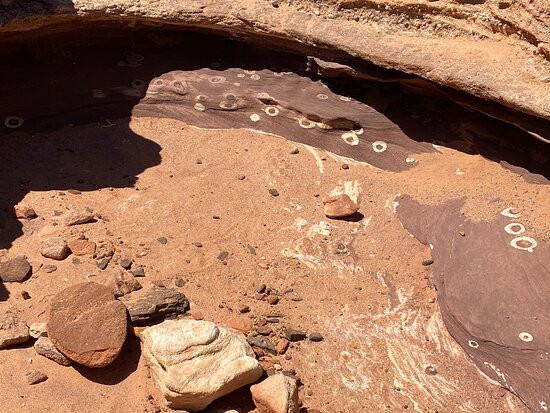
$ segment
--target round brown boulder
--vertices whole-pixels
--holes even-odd
[[[126,338],[127,326],[126,307],[119,301],[115,299],[112,290],[104,286],[90,282],[75,285],[60,292],[52,299],[48,327],[48,335],[56,347],[69,358],[78,363],[90,367],[103,367],[113,362],[120,352]]]
[[[323,201],[324,205],[324,209],[325,215],[329,218],[342,218],[351,216],[358,212],[359,208],[357,204],[346,194],[339,195],[328,198]]]

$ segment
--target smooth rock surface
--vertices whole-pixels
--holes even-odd
[[[181,320],[167,320],[160,324],[145,329],[140,336],[143,342],[143,355],[151,369],[154,378],[170,408],[200,411],[213,401],[245,385],[255,382],[261,375],[263,371],[250,347],[244,338],[210,322],[183,319]]]
[[[299,407],[298,393],[296,380],[283,374],[276,374],[269,377],[260,383],[255,385],[251,386],[250,390],[255,404],[259,413],[299,413]]]
[[[3,282],[21,282],[25,280],[31,271],[31,266],[27,260],[25,256],[21,255],[10,260],[0,263],[0,277]]]
[[[341,194],[336,196],[330,197],[323,201],[324,207],[324,212],[327,217],[332,218],[342,218],[350,216],[356,213],[359,209],[357,204],[351,200],[349,196],[345,194]]]
[[[110,288],[91,282],[74,285],[60,292],[51,300],[50,319],[48,323],[48,336],[60,351],[75,362],[90,367],[103,367],[111,363],[119,354],[126,338],[127,324],[126,308],[114,296]]]
[[[68,366],[73,362],[58,350],[53,343],[48,337],[41,336],[34,344],[34,348],[37,353],[61,365]]]
[[[96,245],[94,242],[90,241],[83,236],[74,239],[68,240],[67,244],[73,255],[80,256],[93,256],[96,250]]]
[[[65,217],[65,224],[68,226],[78,225],[88,223],[94,219],[94,212],[89,209],[83,209],[81,210],[77,210],[69,212]]]
[[[152,286],[123,296],[119,298],[128,310],[130,321],[132,325],[147,325],[171,317],[175,317],[186,313],[189,308],[189,302],[183,294],[174,289]]]
[[[30,338],[28,326],[14,313],[10,311],[7,311],[0,315],[0,349],[26,342]]]

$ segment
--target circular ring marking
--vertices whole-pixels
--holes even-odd
[[[254,122],[258,122],[260,120],[260,116],[258,114],[254,113],[250,115],[250,120]]]
[[[280,72],[274,72],[273,75],[277,77],[283,77],[284,75],[284,73]]]
[[[329,97],[325,94],[320,93],[316,95],[317,98],[323,100],[327,100],[328,98]]]
[[[201,103],[198,102],[194,104],[194,109],[198,111],[202,112],[206,110],[206,107]]]
[[[242,78],[246,77],[245,76],[245,74],[244,73],[241,73],[237,74],[237,77]]]
[[[273,117],[278,115],[279,113],[279,109],[273,106],[269,106],[265,108],[264,111],[266,114]]]
[[[360,128],[356,130],[353,130],[351,131],[357,135],[362,135],[364,133],[364,129],[362,128]]]
[[[522,332],[518,335],[520,339],[521,340],[525,342],[529,342],[533,341],[534,338],[533,337],[530,333],[526,332]]]
[[[213,76],[209,78],[209,81],[214,84],[223,83],[226,79],[225,77],[221,76]]]
[[[415,159],[411,157],[409,157],[404,160],[408,163],[414,163],[415,161]]]
[[[524,250],[529,252],[533,252],[534,248],[538,245],[535,239],[525,236],[520,236],[522,237],[517,237],[513,239],[510,243],[512,247],[520,250]]]
[[[350,102],[352,99],[348,97],[344,96],[340,96],[339,98],[341,101]]]
[[[131,83],[131,87],[135,89],[141,89],[145,87],[145,82],[141,79],[133,79]]]
[[[357,135],[355,133],[351,132],[346,132],[341,135],[341,137],[344,141],[346,143],[352,146],[355,146],[359,144],[359,139]]]
[[[375,152],[380,153],[386,151],[387,147],[387,144],[383,141],[376,141],[372,143],[372,147],[374,151]]]
[[[501,215],[506,216],[512,218],[517,218],[521,216],[521,214],[513,207],[508,207],[500,212]]]
[[[7,116],[4,121],[4,125],[8,128],[14,129],[18,128],[23,125],[24,121],[23,118],[16,116]]]
[[[520,223],[510,223],[504,227],[504,230],[509,234],[514,235],[518,235],[526,231],[526,228]]]
[[[302,118],[298,120],[299,125],[303,128],[308,129],[314,128],[315,126],[315,122],[305,118]]]
[[[253,74],[249,77],[253,80],[259,80],[261,77],[260,76],[256,74]]]
[[[469,339],[468,344],[471,348],[473,348],[477,349],[479,346],[478,342],[474,340],[470,340]]]
[[[205,102],[207,100],[207,96],[203,95],[197,95],[195,99],[197,101],[201,102]]]
[[[235,101],[223,101],[219,103],[220,108],[224,109],[231,110],[237,109],[237,105]]]
[[[256,73],[256,71],[254,70],[244,70],[244,73],[250,75],[252,75]]]
[[[186,92],[186,88],[183,82],[182,82],[178,80],[172,82],[172,85],[176,92],[180,94],[185,94]]]
[[[162,79],[158,79],[155,81],[155,85],[159,86],[163,86],[164,82]]]
[[[326,124],[322,122],[317,122],[316,125],[321,129],[328,130],[332,130],[333,128],[329,125]]]

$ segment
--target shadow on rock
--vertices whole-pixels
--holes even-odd
[[[140,343],[138,339],[132,336],[128,336],[120,354],[114,362],[103,368],[90,368],[76,364],[73,364],[74,368],[83,376],[87,379],[97,383],[108,385],[112,385],[120,383],[137,370],[141,354]]]

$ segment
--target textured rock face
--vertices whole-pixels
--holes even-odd
[[[71,360],[59,351],[48,337],[40,336],[34,345],[34,348],[37,353],[61,365],[68,366],[71,364]]]
[[[45,240],[42,244],[41,253],[44,257],[53,259],[58,260],[62,260],[66,258],[69,253],[69,249],[66,242],[62,238],[55,237]]]
[[[296,380],[281,374],[275,374],[258,384],[251,386],[250,390],[255,404],[259,413],[299,413],[299,404]]]
[[[190,27],[198,27],[227,32],[259,41],[280,43],[289,40],[283,45],[309,53],[315,46],[317,55],[332,55],[337,59],[346,54],[381,66],[416,75],[429,80],[546,119],[550,119],[549,88],[547,64],[550,54],[550,34],[547,2],[522,0],[511,2],[486,1],[480,2],[464,2],[441,0],[436,2],[389,0],[372,2],[350,1],[326,1],[321,4],[313,0],[299,1],[299,8],[281,2],[280,7],[273,7],[271,2],[261,2],[254,0],[196,0],[191,2],[143,0],[137,4],[132,0],[81,0],[63,8],[57,0],[44,0],[40,2],[29,2],[27,8],[17,3],[3,11],[0,16],[0,31],[23,31],[58,23],[69,23],[75,26],[86,20],[116,20],[165,22]]]
[[[30,338],[28,326],[22,321],[19,318],[15,313],[8,311],[0,316],[0,349],[25,342]]]
[[[24,281],[31,271],[31,267],[25,256],[18,256],[10,260],[0,263],[0,277],[2,281],[7,282],[20,282]]]
[[[90,282],[78,284],[61,291],[52,299],[48,327],[48,336],[59,350],[68,357],[78,363],[90,367],[103,367],[111,363],[118,356],[125,341],[127,328],[126,311],[124,305],[114,298],[113,292],[105,286]]]
[[[184,320],[168,320],[160,324],[145,329],[140,336],[143,342],[143,354],[151,369],[156,382],[166,399],[168,406],[175,409],[185,409],[191,411],[200,411],[213,401],[247,384],[255,382],[261,375],[263,370],[255,358],[251,348],[242,337],[235,334],[208,321]]]
[[[130,321],[132,325],[148,325],[168,317],[173,317],[184,314],[189,308],[189,303],[185,295],[175,290],[153,286],[130,293],[120,298],[128,310]]]

